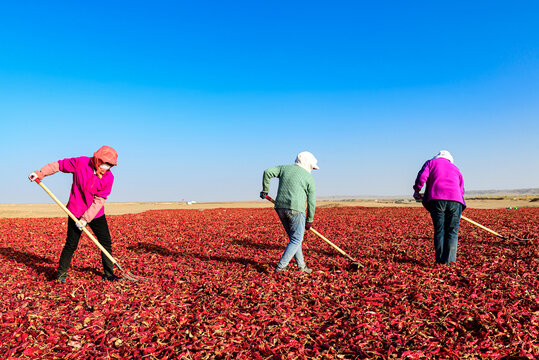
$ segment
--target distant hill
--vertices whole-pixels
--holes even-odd
[[[473,197],[484,197],[493,196],[497,197],[510,196],[539,196],[539,188],[526,188],[524,189],[518,189],[496,190],[467,190],[465,196],[466,198]],[[352,196],[348,195],[336,196],[322,196],[316,198],[322,200],[344,200],[342,201],[351,200],[365,200],[384,199],[388,199],[411,198],[412,194],[406,195],[385,196],[369,195],[360,195]]]
[[[479,196],[477,195],[486,196],[504,196],[513,195],[524,196],[528,195],[532,196],[539,195],[539,188],[527,188],[523,189],[519,189],[499,190],[476,190],[466,191],[466,196]]]

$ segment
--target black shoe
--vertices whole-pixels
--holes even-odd
[[[287,266],[283,268],[276,267],[274,270],[274,273],[287,272],[288,270],[288,266]]]
[[[66,277],[68,275],[64,272],[65,273],[58,274],[56,278],[56,280],[58,283],[65,284],[66,282]]]
[[[111,276],[107,276],[106,275],[105,280],[113,282],[123,280],[123,278],[116,275],[109,275]]]

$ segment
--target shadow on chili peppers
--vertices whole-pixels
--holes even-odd
[[[186,254],[197,258],[203,261],[217,261],[225,263],[237,263],[246,266],[250,266],[254,267],[257,272],[262,273],[268,273],[268,269],[261,264],[253,260],[239,257],[222,256],[216,255],[210,255],[212,256],[193,254]]]
[[[57,272],[56,271],[56,262],[46,257],[24,252],[7,247],[0,247],[0,255],[9,260],[23,264],[28,267],[33,269],[40,274],[44,275],[48,281],[52,281],[56,279]],[[102,275],[99,271],[92,267],[73,267],[73,271],[84,272],[91,272],[97,275]],[[52,264],[52,266],[40,265],[40,263]]]
[[[286,241],[283,237],[283,244],[270,244],[260,243],[247,239],[243,238],[239,239],[237,238],[231,241],[232,244],[248,247],[260,250],[277,250],[282,252],[286,246]],[[306,244],[305,239],[303,243],[304,248],[304,252],[310,252],[315,253],[321,255],[330,256],[334,256],[335,252],[332,250],[318,249],[313,247],[312,245]]]
[[[267,273],[269,271],[263,265],[253,260],[239,257],[233,257],[214,255],[206,255],[191,253],[180,252],[158,245],[144,242],[140,242],[136,245],[127,247],[127,249],[138,253],[151,252],[162,256],[173,257],[194,257],[203,261],[217,261],[225,263],[238,263],[247,266],[253,266],[257,272]]]
[[[366,256],[364,257],[376,259],[387,260],[388,258],[397,263],[408,263],[418,265],[423,267],[427,267],[428,265],[421,261],[411,257],[404,250],[392,249],[387,249],[379,248],[378,251],[387,254],[387,256],[377,256],[379,255],[371,256]]]
[[[45,275],[47,279],[52,280],[54,279],[56,274],[55,265],[56,263],[49,259],[45,257],[17,250],[7,247],[0,247],[0,255],[9,260],[16,262],[21,263],[28,267],[32,268],[41,274]],[[39,265],[40,263],[53,264],[53,266]]]
[[[251,240],[243,239],[235,239],[231,241],[232,244],[263,250],[281,250],[283,249],[283,245],[277,244],[268,244],[255,242]]]
[[[103,274],[103,273],[99,271],[94,267],[75,267],[75,265],[72,269],[76,272],[90,272],[97,276],[102,276]]]
[[[127,249],[133,251],[137,253],[142,253],[149,252],[164,256],[181,256],[184,254],[162,246],[150,243],[144,242],[140,242],[136,245],[128,246]]]

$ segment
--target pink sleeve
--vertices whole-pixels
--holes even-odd
[[[65,173],[71,173],[75,172],[79,158],[65,158],[67,159],[60,160],[58,161],[59,165],[59,170]]]
[[[104,205],[105,203],[105,199],[101,197],[97,196],[95,196],[92,204],[81,217],[81,219],[86,221],[87,223],[91,222]]]
[[[53,162],[52,162],[44,166],[40,171],[42,172],[43,176],[48,176],[53,174],[59,171],[59,162],[57,161]]]
[[[413,189],[418,192],[421,190],[424,184],[428,178],[430,171],[429,165],[429,161],[427,161],[419,172],[416,179]]]
[[[37,171],[36,172],[41,180],[45,177],[54,174],[59,171],[59,163],[60,162],[56,161],[48,164],[41,168],[41,170]]]

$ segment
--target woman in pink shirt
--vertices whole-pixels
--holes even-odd
[[[456,257],[458,241],[458,233],[461,214],[465,207],[463,177],[459,170],[453,163],[453,158],[448,151],[442,149],[433,159],[426,161],[418,174],[414,186],[414,197],[417,201],[422,200],[424,206],[430,212],[434,228],[434,236],[435,258],[436,262],[442,264],[447,264],[456,262]],[[426,189],[423,197],[419,192],[426,183]]]
[[[60,283],[65,283],[68,270],[74,253],[78,246],[83,227],[88,224],[96,236],[100,244],[111,254],[111,238],[110,233],[104,212],[104,204],[112,188],[114,177],[110,169],[117,164],[117,153],[112,147],[103,146],[90,157],[83,157],[68,158],[47,164],[41,169],[30,174],[29,178],[32,182],[37,178],[42,179],[59,171],[73,174],[73,182],[67,207],[81,222],[77,223],[68,216],[68,223],[66,243],[60,256],[57,278]],[[104,271],[104,279],[115,282],[121,278],[114,274],[113,263],[102,253],[102,260]]]

